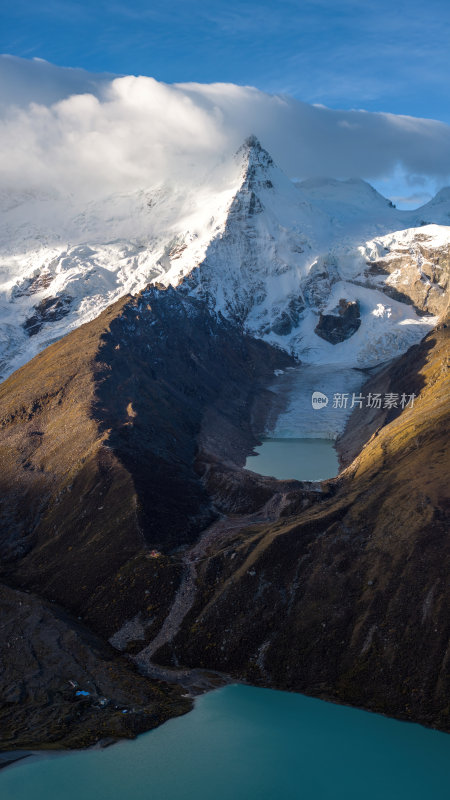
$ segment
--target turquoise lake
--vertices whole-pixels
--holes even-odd
[[[5,800],[447,800],[450,795],[450,736],[416,725],[294,694],[239,685],[231,685],[197,698],[194,711],[132,741],[123,742],[108,748],[24,761],[0,772],[0,797]]]
[[[303,481],[319,481],[336,476],[339,471],[338,457],[332,440],[315,438],[275,438],[263,440],[262,445],[255,447],[256,456],[248,456],[244,467],[264,476],[271,476],[281,480],[294,478]]]
[[[296,368],[290,368],[276,377],[270,389],[284,399],[284,411],[273,421],[268,420],[268,427],[261,445],[255,448],[255,454],[247,458],[245,468],[265,476],[271,476],[280,479],[295,479],[303,481],[318,481],[335,477],[339,471],[338,457],[334,444],[337,436],[341,434],[350,415],[352,393],[359,390],[366,377],[362,371],[347,367],[328,365],[317,366],[303,365]],[[325,394],[328,399],[326,406],[316,411],[312,405],[312,396],[315,390]],[[345,408],[334,407],[333,398],[336,393],[346,393],[348,398]]]

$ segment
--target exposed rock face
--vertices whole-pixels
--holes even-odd
[[[387,236],[368,244],[366,248],[367,266],[364,274],[371,286],[379,285],[386,294],[394,299],[413,305],[418,313],[442,316],[447,312],[449,300],[450,262],[450,246],[443,235],[439,239],[437,226],[430,226],[423,230],[419,229],[398,233],[393,237]]]
[[[38,272],[38,274],[32,277],[28,278],[17,284],[12,288],[11,296],[13,300],[23,297],[31,296],[43,290],[46,290],[51,284],[52,280],[52,276],[49,271],[43,270]]]
[[[273,185],[270,179],[274,163],[268,152],[262,148],[256,137],[249,137],[235,156],[241,165],[241,182],[228,210],[226,223],[220,237],[213,238],[206,252],[204,260],[183,279],[181,290],[194,293],[206,301],[210,307],[220,307],[228,317],[243,325],[255,306],[260,306],[267,298],[267,275],[285,269],[287,265],[282,265],[278,255],[276,238],[267,231],[265,224],[257,219],[264,209],[262,197],[268,192],[273,195]]]
[[[302,296],[298,297],[292,297],[288,303],[285,311],[281,312],[277,318],[272,322],[271,331],[276,334],[282,336],[288,336],[298,324],[302,314],[305,309],[305,303]]]
[[[348,301],[342,298],[339,301],[338,307],[334,310],[338,313],[324,314],[320,314],[319,321],[315,329],[315,333],[319,336],[332,344],[336,344],[350,338],[359,328],[361,324],[359,303],[354,301]]]
[[[60,297],[53,297],[43,300],[34,308],[35,312],[32,316],[26,319],[23,326],[29,336],[35,336],[46,322],[54,322],[60,320],[69,313],[72,301],[72,298],[65,296]]]
[[[331,294],[333,286],[340,280],[339,272],[336,263],[332,260],[322,259],[312,266],[305,281],[304,296],[309,305],[313,308],[321,310],[325,307]]]

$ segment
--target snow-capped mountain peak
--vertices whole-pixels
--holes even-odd
[[[252,135],[247,138],[239,149],[236,154],[236,159],[242,163],[245,179],[250,183],[263,179],[264,173],[270,168],[274,166],[274,161],[268,152],[264,149],[256,136]]]
[[[319,179],[293,183],[279,168],[255,136],[249,136],[232,159],[220,163],[214,171],[195,185],[171,182],[95,199],[80,209],[71,198],[30,192],[3,197],[0,257],[0,372],[4,377],[53,340],[93,317],[123,294],[137,292],[153,281],[195,294],[257,336],[262,337],[308,361],[372,364],[398,353],[422,336],[434,321],[425,314],[438,313],[446,290],[445,276],[450,238],[450,230],[441,224],[450,218],[450,190],[442,190],[430,203],[414,212],[399,211],[364,181]],[[332,342],[322,335],[330,324],[322,319],[345,307],[360,313],[360,324],[346,340]],[[433,252],[438,253],[438,269],[433,269]]]

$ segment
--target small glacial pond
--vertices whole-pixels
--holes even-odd
[[[339,469],[338,456],[331,439],[308,438],[275,438],[263,440],[261,446],[255,448],[257,455],[252,455],[247,458],[245,468],[264,476],[271,476],[280,479],[296,479],[302,481],[318,481],[337,476]]]
[[[276,419],[268,421],[268,427],[261,445],[255,448],[256,455],[250,455],[247,459],[245,468],[265,476],[271,476],[280,479],[295,479],[303,481],[317,481],[335,477],[339,471],[339,461],[333,442],[342,431],[351,412],[352,394],[358,392],[367,377],[362,371],[347,367],[330,365],[312,366],[307,365],[289,369],[275,378],[271,390],[283,398],[284,409]],[[312,394],[318,391],[328,399],[327,404],[317,410],[312,404]],[[333,403],[336,394],[346,395],[345,407]]]
[[[416,725],[294,694],[233,684],[198,698],[193,711],[129,742],[123,742],[109,748],[23,761],[0,772],[0,795],[3,800],[194,800],[368,800],[445,800],[450,796],[450,736]]]

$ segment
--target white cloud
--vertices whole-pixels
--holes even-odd
[[[226,84],[201,85],[197,84],[166,85],[148,77],[92,75],[81,70],[62,69],[40,60],[27,61],[11,57],[0,57],[0,179],[3,185],[22,189],[30,186],[86,195],[152,184],[168,178],[182,182],[208,170],[219,160],[235,151],[249,134],[255,133],[277,162],[292,177],[326,176],[335,177],[360,177],[370,180],[382,179],[400,169],[407,175],[431,178],[439,185],[444,184],[450,175],[450,127],[442,122],[360,110],[342,111],[306,104],[289,97],[269,95],[252,88]]]

